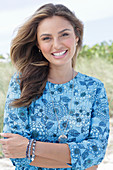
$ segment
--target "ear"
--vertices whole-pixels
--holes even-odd
[[[78,43],[79,39],[80,38],[76,36],[75,40],[76,38],[76,43]]]

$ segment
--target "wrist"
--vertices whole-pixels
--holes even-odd
[[[23,155],[24,153],[23,158],[27,157],[26,156],[26,152],[29,140],[28,139],[24,137],[24,140],[22,145],[23,145],[22,149],[23,147]]]

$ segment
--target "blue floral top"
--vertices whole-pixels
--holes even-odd
[[[109,131],[109,114],[108,101],[106,95],[105,89],[103,83],[99,80],[95,78],[79,73],[78,73],[76,77],[72,80],[64,84],[54,84],[47,81],[45,89],[42,96],[38,99],[32,102],[29,108],[23,107],[19,108],[15,108],[9,107],[9,103],[13,100],[20,97],[20,87],[16,79],[19,76],[15,73],[10,82],[6,101],[4,117],[4,127],[3,131],[8,133],[16,133],[28,138],[33,138],[39,141],[55,143],[58,142],[58,138],[62,133],[58,126],[58,122],[54,110],[55,109],[59,119],[60,127],[65,135],[68,137],[67,143],[70,149],[71,159],[71,164],[70,168],[66,168],[63,170],[84,170],[89,167],[99,164],[103,159],[105,154],[108,141]],[[18,158],[16,159],[11,159],[13,163],[17,170],[50,170],[50,168],[43,168],[31,166],[29,165],[30,161],[26,158]],[[73,98],[72,94],[73,81],[74,81]],[[53,102],[55,107],[53,109]],[[72,105],[71,102],[71,97],[72,99]],[[51,95],[49,94],[51,90]],[[66,122],[68,118],[68,123]],[[67,123],[67,128],[65,127]]]

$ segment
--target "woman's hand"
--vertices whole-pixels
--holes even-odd
[[[6,137],[8,139],[0,139],[0,144],[2,144],[3,152],[6,158],[25,158],[26,156],[26,150],[28,143],[29,140],[26,138],[22,136],[17,134],[7,133],[0,133],[0,134],[2,137]]]

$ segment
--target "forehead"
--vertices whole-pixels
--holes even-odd
[[[38,33],[37,31],[38,34],[45,32],[49,32],[48,33],[50,32],[57,31],[57,32],[62,30],[65,29],[73,29],[72,25],[71,24],[68,20],[63,17],[59,16],[52,16],[54,17],[49,17],[41,21],[37,29]]]

